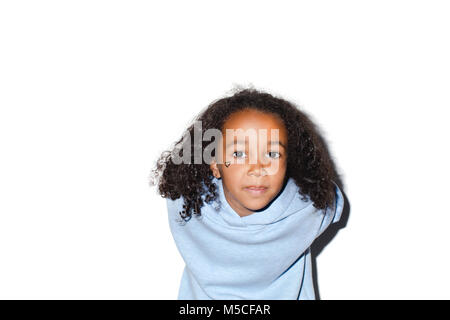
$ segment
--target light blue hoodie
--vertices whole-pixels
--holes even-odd
[[[207,300],[212,299],[230,300],[235,299],[250,300],[279,299],[315,299],[311,267],[310,244],[333,222],[337,222],[340,218],[344,203],[344,197],[336,184],[336,202],[334,207],[321,210],[314,207],[308,195],[306,201],[302,200],[294,180],[289,178],[285,188],[265,210],[241,217],[232,209],[225,197],[221,179],[213,178],[218,188],[218,199],[210,204],[205,204],[201,209],[202,216],[193,215],[189,221],[183,222],[179,214],[182,209],[183,197],[175,200],[167,199],[170,229],[178,249],[185,263],[178,294],[178,300],[197,299]]]

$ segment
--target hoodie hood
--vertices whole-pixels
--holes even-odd
[[[179,214],[183,205],[183,197],[173,200],[167,199],[170,229],[178,249],[185,263],[178,295],[178,299],[291,299],[315,299],[312,277],[311,260],[309,248],[312,243],[331,223],[339,220],[344,202],[342,194],[336,185],[336,201],[334,206],[325,210],[318,210],[309,199],[303,201],[298,186],[289,178],[284,188],[265,210],[259,211],[247,216],[241,217],[232,209],[225,198],[221,178],[213,181],[217,185],[218,195],[217,199],[201,208],[201,216],[194,215],[186,222],[182,220]]]
[[[226,227],[237,228],[251,229],[255,230],[277,222],[300,210],[313,204],[309,199],[305,201],[300,199],[299,189],[292,178],[289,178],[287,182],[276,198],[272,201],[270,205],[263,210],[255,212],[249,215],[241,217],[229,204],[225,197],[222,179],[218,179],[214,177],[213,181],[217,187],[218,198],[213,205],[215,212],[208,210],[205,212],[208,218]]]

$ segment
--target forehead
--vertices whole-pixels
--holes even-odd
[[[280,117],[274,114],[266,113],[257,110],[251,109],[246,109],[234,113],[226,120],[223,126],[223,133],[225,134],[227,129],[231,129],[236,130],[241,129],[243,130],[252,129],[256,130],[261,129],[266,129],[270,135],[270,130],[275,129],[279,129],[279,136],[280,140],[285,140],[287,137],[287,131],[285,127],[283,122]]]

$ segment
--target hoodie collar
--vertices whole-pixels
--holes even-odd
[[[267,208],[261,211],[258,211],[246,216],[242,217],[231,207],[226,199],[224,192],[222,180],[214,177],[213,180],[217,187],[218,196],[215,202],[215,211],[212,216],[208,216],[216,221],[224,223],[232,227],[243,228],[259,228],[276,222],[299,210],[289,210],[293,201],[299,194],[299,189],[292,178],[289,178],[285,186]],[[307,202],[303,201],[302,207],[307,206]]]

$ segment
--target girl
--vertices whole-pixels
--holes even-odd
[[[213,102],[201,113],[172,150],[163,152],[151,174],[151,185],[158,185],[159,194],[167,200],[170,228],[177,247],[186,264],[182,276],[177,299],[315,299],[311,266],[310,245],[332,223],[340,219],[345,200],[336,182],[338,178],[331,159],[324,144],[310,119],[290,102],[255,89],[243,89],[230,96]],[[215,137],[212,149],[212,132],[221,133]],[[184,147],[179,153],[181,142]],[[199,161],[198,155],[205,156]],[[255,131],[256,135],[246,134]]]

